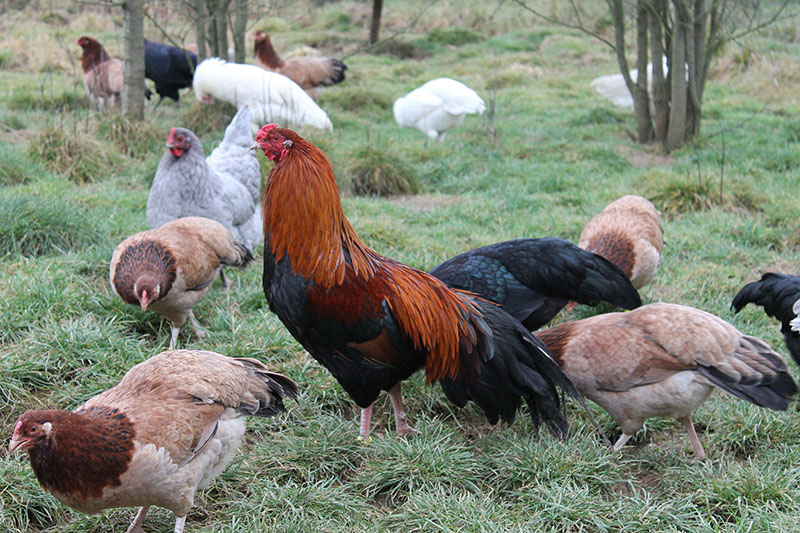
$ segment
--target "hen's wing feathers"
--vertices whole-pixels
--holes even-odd
[[[174,462],[188,461],[210,436],[218,419],[226,408],[267,417],[284,409],[282,397],[297,397],[297,386],[284,376],[270,372],[258,360],[229,358],[213,352],[180,350],[160,354],[132,368],[118,385],[90,399],[78,410],[94,407],[111,407],[123,411],[136,426],[136,440],[152,443],[168,450]]]

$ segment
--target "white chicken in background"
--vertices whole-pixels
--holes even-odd
[[[328,116],[300,86],[285,76],[248,64],[231,63],[219,58],[208,58],[199,64],[194,74],[193,89],[198,100],[209,104],[215,98],[234,105],[239,109],[248,105],[252,112],[251,124],[252,134],[256,133],[264,124],[274,122],[297,128],[306,126],[325,130],[332,130],[333,126]]]
[[[218,147],[206,158],[200,141],[193,132],[184,128],[172,128],[167,139],[167,151],[161,159],[148,196],[146,214],[148,226],[153,229],[175,219],[191,216],[199,216],[216,220],[230,230],[236,239],[252,251],[262,239],[260,204],[261,171],[259,163],[254,153],[249,148],[253,138],[250,133],[251,111],[246,105],[239,110],[226,129],[224,137]]]
[[[426,83],[395,101],[393,108],[395,120],[400,126],[418,129],[430,138],[442,142],[446,136],[447,131],[462,124],[466,114],[483,113],[486,108],[485,103],[475,91],[458,81],[448,78],[437,78]]]
[[[634,103],[633,98],[625,82],[623,75],[620,73],[601,76],[592,80],[589,86],[616,106],[624,108],[634,108]],[[648,94],[652,97],[653,67],[652,63],[648,63],[647,68],[647,72]],[[638,69],[631,69],[629,73],[634,84],[638,81]],[[662,55],[662,71],[666,76],[668,72],[667,58]]]

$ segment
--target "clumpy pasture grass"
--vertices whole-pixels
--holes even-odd
[[[635,145],[633,114],[605,102],[587,86],[593,77],[618,71],[614,54],[584,34],[545,23],[514,3],[404,2],[385,4],[381,48],[366,46],[370,7],[361,1],[308,2],[289,3],[280,13],[258,12],[251,25],[269,30],[282,53],[308,44],[349,64],[345,83],[324,89],[319,103],[334,123],[333,133],[306,129],[300,133],[325,151],[336,173],[346,215],[363,240],[378,252],[426,271],[464,250],[512,238],[554,236],[577,241],[584,224],[621,194],[644,194],[661,210],[665,237],[664,257],[654,281],[640,291],[644,302],[676,302],[715,313],[748,334],[760,337],[788,359],[777,321],[750,305],[734,316],[729,303],[740,287],[768,271],[800,274],[798,120],[796,85],[798,28],[793,17],[727,47],[707,85],[701,134],[691,143],[667,155],[660,147]],[[227,269],[234,286],[226,293],[217,281],[194,311],[207,336],[201,340],[185,326],[177,346],[256,358],[299,382],[301,398],[287,403],[288,412],[272,419],[249,419],[244,447],[219,479],[198,494],[186,530],[218,532],[293,531],[789,531],[797,528],[799,513],[800,418],[796,399],[785,413],[767,411],[718,391],[692,416],[709,460],[697,461],[682,427],[675,420],[651,419],[620,453],[610,451],[582,405],[566,401],[571,436],[561,441],[534,427],[524,408],[511,426],[490,427],[477,407],[455,408],[420,372],[402,384],[409,419],[422,434],[397,441],[388,396],[376,401],[371,443],[357,442],[359,409],[324,368],[311,358],[270,311],[261,289],[262,252],[247,269]],[[70,408],[116,383],[130,367],[167,348],[171,326],[161,316],[122,302],[109,286],[108,269],[113,248],[129,235],[147,229],[144,206],[169,128],[183,126],[198,134],[208,155],[220,140],[236,108],[225,104],[202,105],[186,90],[181,102],[146,103],[144,123],[130,123],[116,115],[90,112],[82,86],[76,39],[85,33],[99,38],[113,56],[122,54],[118,8],[56,2],[41,12],[14,2],[0,47],[4,90],[0,95],[0,414],[0,435],[6,444],[18,416],[27,409]],[[25,456],[0,455],[0,530],[12,532],[124,531],[136,509],[109,510],[92,516],[70,510],[40,488]],[[441,75],[459,79],[496,104],[494,117],[471,115],[440,144],[393,122],[393,100]],[[608,36],[612,26],[603,1],[579,6],[591,29]],[[170,532],[175,518],[165,509],[152,509],[143,529]],[[613,442],[621,430],[605,411],[591,403],[589,409]],[[563,312],[555,321],[577,319],[617,310],[609,305]],[[400,176],[413,176],[416,192],[377,194]],[[177,35],[186,27],[169,1],[161,21]],[[273,163],[258,154],[264,180]],[[354,189],[353,183],[372,180],[368,188]],[[791,375],[800,376],[797,364],[788,362]],[[569,5],[553,7],[570,17]]]
[[[71,202],[56,198],[43,198],[33,194],[15,192],[7,189],[0,191],[0,216],[4,222],[0,229],[0,255],[15,254],[31,257],[79,250],[100,240],[102,233],[98,220],[86,212],[85,207],[76,202]]]

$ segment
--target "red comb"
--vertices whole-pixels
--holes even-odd
[[[260,142],[264,141],[270,132],[278,127],[276,124],[272,123],[266,125],[261,128],[256,136],[256,142]]]

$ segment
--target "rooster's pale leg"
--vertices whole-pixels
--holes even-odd
[[[366,442],[369,440],[370,427],[373,404],[366,408],[362,408],[361,410],[360,431],[359,440]]]
[[[402,401],[401,384],[399,381],[395,386],[390,389],[389,394],[392,404],[395,416],[396,424],[396,431],[398,436],[402,437],[409,433],[417,434],[421,433],[408,425],[407,416],[404,410]]]
[[[134,520],[126,531],[126,533],[143,533],[142,524],[147,513],[149,509],[149,506],[144,506],[139,509]]]
[[[617,451],[623,447],[631,437],[631,435],[628,435],[623,433],[614,445],[613,448],[614,451]]]
[[[706,454],[700,442],[693,425],[691,418],[691,416],[684,417],[686,418],[679,419],[682,424],[686,430],[688,434],[693,447],[698,459],[702,460],[706,458]]]
[[[183,533],[186,519],[186,515],[182,517],[176,517],[175,527],[174,529],[174,533]]]

